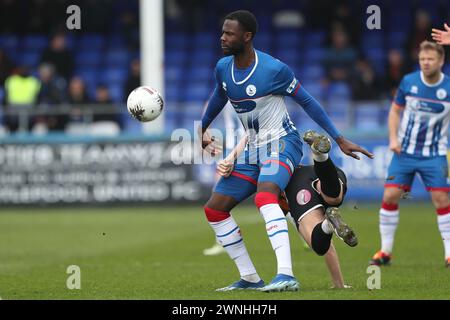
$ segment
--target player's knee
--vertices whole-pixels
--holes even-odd
[[[329,197],[322,194],[322,198],[323,197],[325,202],[330,206],[338,206],[342,204],[343,197],[342,196],[334,197]]]
[[[206,206],[204,206],[204,209],[206,217],[209,222],[219,222],[224,220],[230,217],[230,213],[229,212],[221,211],[210,208]]]
[[[406,191],[406,189],[404,190],[401,188],[390,188],[390,187],[385,189],[383,197],[383,202],[384,202],[390,205],[394,205],[398,204],[400,198],[402,193]]]
[[[267,192],[258,192],[255,197],[254,202],[256,206],[258,209],[265,205],[270,204],[278,204],[278,199],[279,199],[278,195],[273,193]]]
[[[311,246],[314,251],[317,255],[321,256],[325,255],[328,251],[331,244],[331,239],[332,235],[325,234],[322,230],[321,223],[318,223],[314,228],[311,235]]]

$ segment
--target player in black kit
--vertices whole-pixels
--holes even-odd
[[[331,142],[328,137],[319,134],[313,131],[307,131],[302,138],[311,148],[314,165],[300,166],[295,169],[289,183],[279,199],[279,203],[289,220],[294,224],[299,233],[313,250],[319,255],[324,256],[335,288],[350,288],[344,283],[336,250],[331,242],[333,232],[348,245],[352,247],[356,246],[358,241],[354,232],[341,218],[338,207],[342,204],[347,188],[347,180],[343,171],[335,166],[328,154],[331,148]],[[225,176],[232,170],[231,159],[226,159],[218,164],[218,173]],[[242,139],[234,151],[234,157],[242,151],[245,145],[245,139]]]

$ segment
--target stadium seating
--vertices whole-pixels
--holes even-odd
[[[254,42],[256,48],[269,53],[286,63],[291,67],[300,81],[311,94],[328,106],[329,111],[344,123],[343,117],[349,114],[351,103],[351,88],[346,83],[332,83],[326,91],[321,82],[326,76],[322,61],[327,56],[326,41],[329,33],[324,29],[313,29],[307,24],[298,28],[282,26],[274,23],[274,13],[289,10],[299,10],[303,13],[307,12],[307,3],[300,1],[261,1],[253,12],[258,16],[259,30]],[[241,0],[230,0],[221,2],[217,8],[210,2],[203,4],[208,13],[198,24],[196,31],[187,30],[181,22],[168,18],[165,22],[164,62],[165,82],[164,97],[168,108],[177,107],[184,104],[193,104],[202,105],[209,96],[214,85],[213,70],[215,63],[222,55],[219,45],[220,39],[220,26],[217,22],[223,18],[223,14],[242,6]],[[123,102],[126,98],[123,87],[128,75],[130,63],[134,57],[138,57],[140,52],[130,50],[128,39],[118,29],[120,25],[117,18],[109,33],[68,33],[66,41],[68,47],[74,53],[75,65],[74,74],[83,78],[87,85],[89,96],[93,97],[97,85],[102,83],[108,86],[114,102]],[[364,0],[363,5],[378,4],[383,7],[382,30],[362,30],[361,41],[357,50],[368,59],[379,77],[383,79],[387,58],[387,54],[390,49],[397,49],[406,55],[405,46],[414,23],[415,9],[420,8],[431,13],[435,19],[440,16],[434,1],[421,0],[409,5],[401,1],[380,2]],[[39,34],[18,35],[10,34],[0,34],[0,48],[5,51],[14,63],[29,65],[35,75],[42,53],[49,44],[49,35]],[[360,129],[376,128],[379,124],[374,120],[379,109],[372,105],[364,105],[355,109],[355,118]],[[113,10],[116,15],[126,10],[137,10],[137,2],[121,0],[116,2]],[[175,113],[167,118],[168,127],[181,123],[176,118],[184,119],[184,110],[191,110],[187,107],[181,109],[182,113]],[[444,66],[444,72],[450,73],[450,66]],[[295,118],[303,117],[295,113]],[[432,21],[439,25],[441,21]]]

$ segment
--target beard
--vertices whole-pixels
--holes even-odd
[[[224,56],[228,56],[232,55],[235,56],[240,54],[243,52],[244,52],[245,45],[244,44],[240,44],[232,47],[227,47],[227,49],[223,50],[223,52]]]

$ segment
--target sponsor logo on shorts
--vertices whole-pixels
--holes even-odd
[[[306,205],[311,199],[311,193],[307,190],[305,189],[301,189],[297,194],[296,199],[298,204],[302,205]]]

